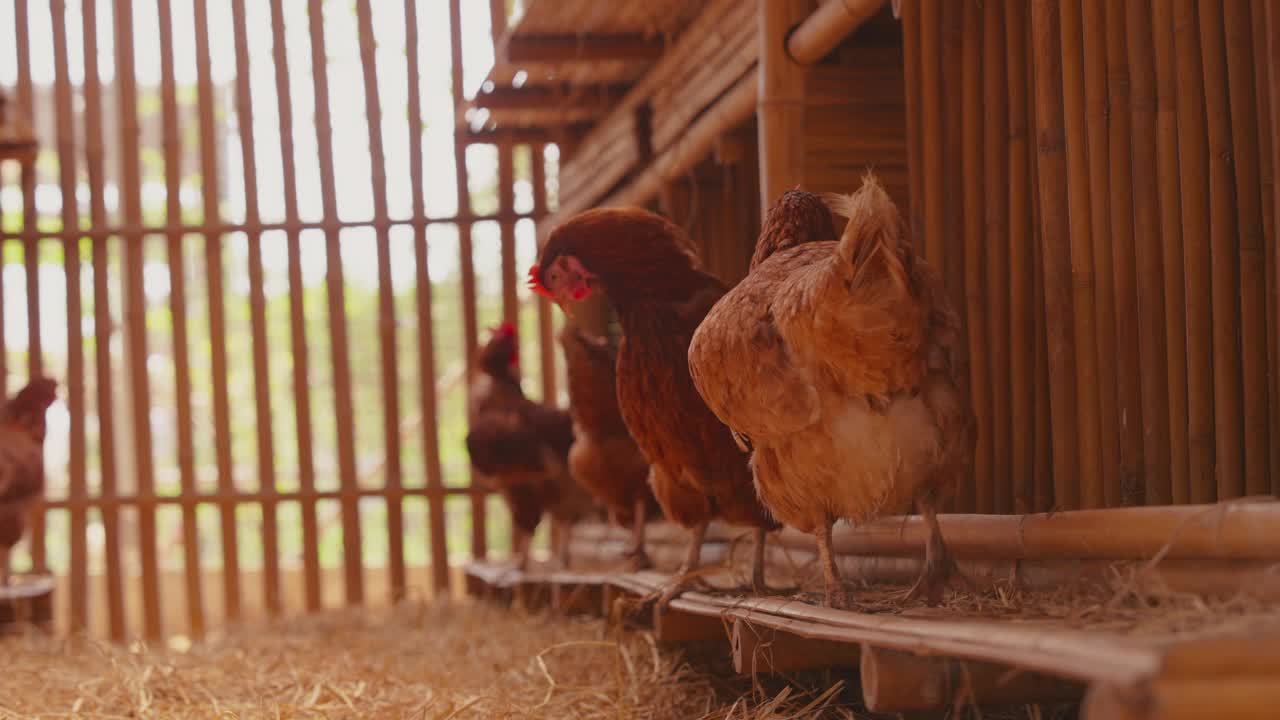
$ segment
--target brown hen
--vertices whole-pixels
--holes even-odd
[[[850,220],[837,241],[822,199],[799,191],[788,192],[769,213],[749,275],[714,308],[693,337],[688,359],[694,380],[710,408],[754,449],[751,464],[760,498],[780,521],[817,536],[829,605],[847,602],[831,550],[831,525],[839,518],[860,522],[910,510],[913,500],[931,528],[924,573],[912,592],[936,604],[954,568],[938,527],[935,511],[941,494],[953,487],[971,460],[976,434],[974,413],[961,393],[953,352],[961,330],[936,271],[913,252],[897,209],[871,174],[854,195],[826,197],[832,209]]]
[[[56,398],[56,382],[46,378],[37,378],[10,399],[0,411],[0,586],[7,586],[10,581],[9,555],[13,547],[21,540],[30,514],[42,496],[44,491],[43,446],[46,429],[46,411]]]
[[[602,289],[612,301],[623,330],[617,364],[617,393],[622,416],[633,438],[654,469],[651,487],[667,518],[693,531],[688,553],[676,581],[662,594],[661,608],[692,579],[691,574],[700,564],[700,550],[709,522],[716,517],[757,528],[752,583],[757,590],[763,590],[764,533],[778,526],[756,496],[744,455],[735,444],[728,428],[711,413],[695,388],[687,366],[689,342],[708,311],[727,291],[723,283],[698,268],[688,238],[680,228],[656,214],[637,209],[598,209],[581,213],[553,231],[530,275],[531,284],[572,314],[575,303]]]

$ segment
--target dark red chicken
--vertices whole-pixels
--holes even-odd
[[[568,565],[568,532],[572,525],[594,510],[590,496],[570,478],[568,467],[568,454],[573,441],[572,422],[568,413],[536,403],[525,397],[520,384],[518,366],[518,341],[515,328],[508,323],[493,330],[492,337],[479,354],[478,365],[481,373],[470,389],[472,398],[470,428],[466,441],[473,467],[494,482],[511,510],[516,531],[516,559],[522,569],[527,566],[530,540],[545,512],[554,519],[552,545],[560,565]]]
[[[745,454],[736,446],[728,428],[713,415],[698,393],[689,374],[687,355],[691,337],[708,311],[727,290],[722,282],[699,269],[688,248],[692,245],[682,229],[658,215],[638,209],[598,209],[582,213],[554,230],[543,249],[539,263],[530,270],[530,285],[572,314],[576,303],[601,290],[613,303],[624,333],[617,360],[617,392],[622,416],[634,440],[655,469],[652,489],[667,517],[692,531],[691,543],[680,574],[659,600],[662,608],[691,580],[690,573],[700,565],[700,550],[708,524],[714,517],[757,528],[752,584],[759,592],[764,589],[764,536],[778,526],[756,497]]]
[[[46,411],[56,398],[56,382],[50,379],[37,378],[20,391],[0,410],[0,586],[8,586],[10,579],[9,553],[22,538],[30,514],[42,496],[44,489],[43,458],[43,445],[46,429]]]

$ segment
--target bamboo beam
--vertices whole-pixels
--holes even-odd
[[[299,464],[298,481],[301,492],[310,493],[315,491],[315,477],[306,327],[305,289],[301,269],[301,249],[298,229],[290,229],[286,231],[290,309],[292,374],[295,405],[295,426]],[[286,222],[297,223],[299,215],[297,197],[297,173],[294,153],[292,107],[282,0],[271,0],[273,46],[272,50],[275,72],[280,149]],[[306,609],[313,612],[321,608],[321,599],[317,517],[314,502],[303,502],[299,508],[302,521],[302,552]]]
[[[170,302],[176,410],[177,461],[182,493],[196,493],[192,404],[186,298],[186,274],[184,252],[184,236],[177,231],[166,234],[166,247],[170,278]],[[174,69],[173,24],[170,0],[160,0],[157,4],[161,51],[161,83],[163,142],[165,163],[166,223],[181,222],[182,210],[180,194],[182,152]],[[184,573],[189,629],[192,639],[203,639],[206,630],[202,587],[203,575],[200,563],[200,539],[195,507],[183,509],[182,518]]]
[[[966,317],[966,329],[968,334],[970,401],[980,429],[973,463],[974,489],[972,509],[977,512],[992,512],[994,508],[992,473],[991,394],[988,381],[987,336],[988,293],[986,288],[984,247],[988,241],[985,225],[986,210],[983,173],[984,148],[983,143],[983,8],[974,0],[963,2],[962,73],[961,97],[962,171],[963,262]]]
[[[1239,298],[1236,240],[1236,186],[1229,159],[1232,148],[1232,130],[1229,109],[1224,22],[1221,4],[1199,3],[1199,13],[1209,150],[1210,264],[1212,294],[1213,384],[1215,471],[1218,499],[1236,498],[1244,493],[1243,460],[1241,364],[1239,344],[1240,319],[1236,309]]]
[[[1240,349],[1242,374],[1236,379],[1246,390],[1242,392],[1244,461],[1243,470],[1243,492],[1250,495],[1267,493],[1271,491],[1268,398],[1262,389],[1268,388],[1266,310],[1266,262],[1260,163],[1260,139],[1258,125],[1258,105],[1255,95],[1252,23],[1249,0],[1227,0],[1224,6],[1225,40],[1228,71],[1233,162],[1238,233]]]
[[[477,487],[448,487],[436,489],[420,487],[395,489],[379,488],[340,489],[327,491],[279,491],[273,495],[259,491],[217,491],[184,496],[155,496],[145,497],[134,494],[106,496],[92,496],[82,501],[69,498],[51,498],[46,502],[49,509],[70,509],[79,507],[107,509],[116,509],[124,507],[143,507],[216,505],[221,504],[259,504],[271,499],[281,503],[287,502],[312,503],[321,500],[357,500],[361,498],[400,499],[405,497],[460,496],[483,496],[490,492],[487,488]]]
[[[1008,122],[1009,96],[1007,88],[1004,7],[998,3],[986,3],[982,5],[983,21],[983,82],[985,210],[985,273],[988,304],[986,345],[990,348],[987,382],[990,389],[989,422],[985,428],[991,440],[991,469],[989,482],[992,488],[992,512],[1009,513],[1014,511],[1011,477],[1011,421],[1010,276],[1009,232],[1010,224],[1010,163]]]
[[[1033,179],[1030,163],[1033,150],[1029,141],[1028,106],[1027,6],[1023,3],[1007,2],[1003,4],[1006,51],[1005,58],[1008,99],[1008,222],[1009,350],[1010,427],[1018,429],[1012,433],[1009,473],[1012,479],[1011,511],[1028,512],[1034,508],[1035,448],[1035,357],[1036,353],[1034,276]]]
[[[1072,290],[1077,263],[1072,262],[1074,245],[1083,253],[1083,242],[1072,243],[1073,232],[1065,203],[1067,167],[1063,118],[1063,53],[1058,33],[1059,9],[1057,0],[1035,0],[1032,4],[1032,18],[1037,115],[1039,211],[1042,240],[1043,295],[1045,306],[1045,334],[1047,339],[1052,427],[1052,450],[1055,505],[1066,508],[1075,507],[1078,501],[1075,480],[1083,455],[1078,448],[1076,355],[1073,351]],[[1074,207],[1080,202],[1083,183],[1077,181]],[[1095,463],[1090,493],[1097,489]],[[1091,331],[1091,321],[1087,317],[1083,324]],[[1081,260],[1078,270],[1084,272],[1088,269]],[[1096,458],[1096,442],[1092,447]]]
[[[440,458],[438,424],[438,403],[435,385],[436,372],[431,282],[428,264],[428,250],[425,228],[415,228],[414,241],[416,268],[418,359],[422,429],[423,454],[428,494],[428,515],[433,587],[433,596],[449,598],[451,588],[445,520],[442,467]],[[406,55],[407,59],[410,168],[410,178],[414,216],[425,214],[422,133],[417,129],[422,127],[420,87],[421,77],[418,58],[419,42],[416,0],[405,0]]]
[[[507,37],[499,50],[507,63],[519,64],[654,60],[661,56],[666,46],[662,36],[633,33],[605,34],[599,33],[580,34],[517,34]]]
[[[478,92],[469,103],[470,107],[494,110],[557,110],[570,108],[591,107],[613,108],[622,98],[630,86],[621,84],[581,86],[576,87],[564,83],[557,85],[526,85],[519,87],[498,87],[491,90]]]
[[[1082,684],[1034,672],[1027,672],[999,664],[922,656],[900,651],[869,646],[862,653],[860,672],[862,692],[868,709],[877,712],[905,712],[923,710],[941,710],[949,707],[1036,704],[1076,701],[1084,695]]]
[[[1210,244],[1207,128],[1204,77],[1201,70],[1201,49],[1196,4],[1193,0],[1173,0],[1173,14],[1179,154],[1187,322],[1186,345],[1188,376],[1188,423],[1190,503],[1210,502],[1217,497],[1214,476],[1214,428],[1212,302]]]
[[[219,489],[224,493],[233,491],[236,487],[232,456],[226,348],[225,297],[223,274],[222,236],[206,233],[204,259],[209,317],[215,457]],[[208,32],[209,22],[207,0],[195,0],[195,21],[198,101],[200,122],[201,169],[204,218],[216,220],[220,217],[216,111]],[[223,504],[219,509],[222,546],[224,604],[226,616],[233,621],[240,618],[240,577],[238,531],[235,505]]]
[[[1187,324],[1186,285],[1184,272],[1183,213],[1179,170],[1180,154],[1178,94],[1172,0],[1153,0],[1151,10],[1157,91],[1157,187],[1159,192],[1166,331],[1168,342],[1168,376],[1170,463],[1170,501],[1179,504],[1190,503],[1189,410]]]
[[[143,289],[143,245],[139,240],[125,245],[125,323],[131,393],[131,414],[137,492],[144,497],[154,493],[154,480],[150,418],[151,406],[147,366],[146,298]],[[131,3],[116,0],[113,5],[113,23],[115,31],[115,65],[120,119],[119,156],[121,164],[120,175],[123,215],[128,222],[139,222],[142,216],[140,159]],[[143,508],[138,514],[138,539],[140,547],[143,602],[146,638],[156,641],[163,636],[157,548],[157,531],[154,512]]]
[[[270,370],[268,360],[265,299],[261,233],[251,232],[247,234],[248,252],[249,296],[254,380],[255,418],[257,434],[257,467],[259,488],[268,496],[276,490],[275,456],[270,397]],[[243,173],[246,224],[252,225],[260,222],[256,163],[254,150],[253,113],[249,75],[250,71],[244,0],[232,0],[233,29],[236,64],[236,104]],[[280,583],[279,545],[276,503],[270,499],[262,504],[262,536],[264,604],[269,614],[279,614],[282,609]]]
[[[786,40],[787,54],[793,62],[803,65],[810,65],[820,60],[833,50],[867,20],[876,15],[884,5],[884,0],[839,0],[832,2],[823,2],[806,18],[790,32]]]
[[[111,338],[114,324],[110,311],[109,263],[107,237],[92,237],[93,292],[95,347],[95,380],[99,437],[100,495],[106,499],[117,495],[113,388],[115,381],[111,368],[110,343],[102,340]],[[98,62],[97,0],[82,0],[85,76],[85,124],[86,164],[90,190],[90,225],[100,226],[108,220],[105,199],[105,161],[101,85]],[[101,514],[103,529],[103,553],[105,557],[109,634],[113,641],[122,642],[126,635],[123,575],[120,550],[119,514],[115,508],[103,508]]]
[[[742,618],[735,618],[732,622],[730,642],[734,668],[738,674],[777,674],[829,668],[850,669],[858,666],[861,654],[859,645],[805,637],[780,631],[763,625],[755,625]]]
[[[804,121],[804,74],[802,68],[787,56],[787,33],[801,17],[802,7],[794,0],[758,0],[759,87],[757,105],[758,139],[760,162],[762,216],[787,189],[804,185],[804,139],[802,129]]]
[[[68,408],[70,416],[68,486],[70,496],[79,499],[87,498],[87,486],[84,372],[84,349],[82,333],[83,311],[81,300],[81,249],[79,240],[64,242],[67,314],[67,374]],[[76,198],[77,169],[72,95],[68,61],[65,0],[53,0],[50,6],[52,19],[60,193],[63,198]],[[72,632],[85,632],[89,626],[87,514],[82,508],[70,512],[69,563],[70,618],[69,626]],[[79,228],[79,215],[77,202],[63,202],[61,218],[64,227]]]
[[[1271,718],[1280,699],[1280,686],[1270,674],[1243,674],[1235,677],[1191,677],[1160,679],[1130,687],[1101,684],[1091,689],[1081,709],[1081,717],[1087,720],[1186,720],[1209,717],[1237,718],[1244,720]]]
[[[356,477],[352,397],[345,303],[344,279],[339,236],[337,232],[327,232],[325,245],[327,262],[326,282],[334,389],[335,416],[347,420],[338,424],[337,443],[340,486],[349,491],[356,487]],[[337,218],[332,129],[322,6],[322,0],[309,0],[309,9],[316,129],[323,209],[325,218]],[[347,605],[362,605],[364,600],[363,571],[359,507],[353,498],[345,498],[342,503],[343,559]]]
[[[1139,322],[1138,327],[1141,364],[1140,381],[1144,459],[1145,464],[1143,498],[1145,505],[1165,505],[1171,503],[1170,462],[1168,344],[1166,336],[1167,321],[1163,296],[1165,284],[1160,233],[1160,210],[1157,183],[1145,181],[1134,184],[1134,230],[1136,242]],[[1131,178],[1159,178],[1158,161],[1157,85],[1150,0],[1125,3],[1132,131]]]

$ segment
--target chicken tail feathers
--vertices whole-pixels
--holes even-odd
[[[862,186],[852,194],[824,194],[823,199],[834,214],[849,218],[840,240],[837,256],[844,265],[844,274],[849,283],[850,291],[856,293],[859,288],[874,280],[889,279],[901,290],[909,287],[910,258],[901,217],[895,205],[874,174],[869,171],[864,177]]]

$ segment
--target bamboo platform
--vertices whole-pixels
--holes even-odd
[[[1117,601],[1083,601],[1069,611],[1039,612],[1036,603],[1108,577],[1121,577],[1126,557],[1138,561],[1149,548],[1118,531],[1101,541],[1097,535],[1066,533],[1092,521],[1088,511],[1020,517],[948,516],[943,519],[964,572],[989,594],[986,602],[952,601],[938,609],[899,603],[904,585],[887,590],[886,582],[905,583],[919,566],[906,550],[920,539],[912,521],[885,521],[857,529],[844,528],[836,544],[846,569],[856,569],[868,583],[855,594],[857,611],[823,608],[811,582],[812,556],[800,537],[785,532],[770,541],[770,585],[799,584],[775,595],[753,596],[727,589],[742,584],[732,558],[747,559],[749,542],[737,551],[735,528],[715,528],[704,554],[717,571],[704,577],[712,589],[683,592],[665,614],[636,612],[636,599],[660,592],[678,559],[680,529],[658,524],[650,531],[649,552],[659,571],[620,572],[617,551],[625,545],[625,533],[597,524],[575,529],[570,571],[554,570],[538,565],[523,573],[501,564],[474,563],[466,568],[468,593],[530,608],[599,615],[623,627],[648,629],[658,642],[723,647],[739,673],[755,675],[825,668],[857,674],[868,709],[886,712],[941,710],[956,704],[999,705],[1083,701],[1083,718],[1256,718],[1280,698],[1280,608],[1274,588],[1263,582],[1277,561],[1275,502],[1238,505],[1139,510],[1154,548],[1142,565],[1146,569],[1169,565],[1159,577],[1145,579],[1197,607],[1198,600],[1251,597],[1250,604],[1183,617],[1151,600],[1152,611],[1116,612]],[[1012,521],[1022,542],[1000,545],[991,529]],[[1218,693],[1209,715],[1198,699],[1211,688],[1229,686],[1241,692]],[[1018,556],[1007,573],[980,570],[1000,566],[999,554]],[[1012,612],[1002,599],[1026,591],[1025,606]],[[1072,538],[1085,538],[1091,547],[1074,547]]]

